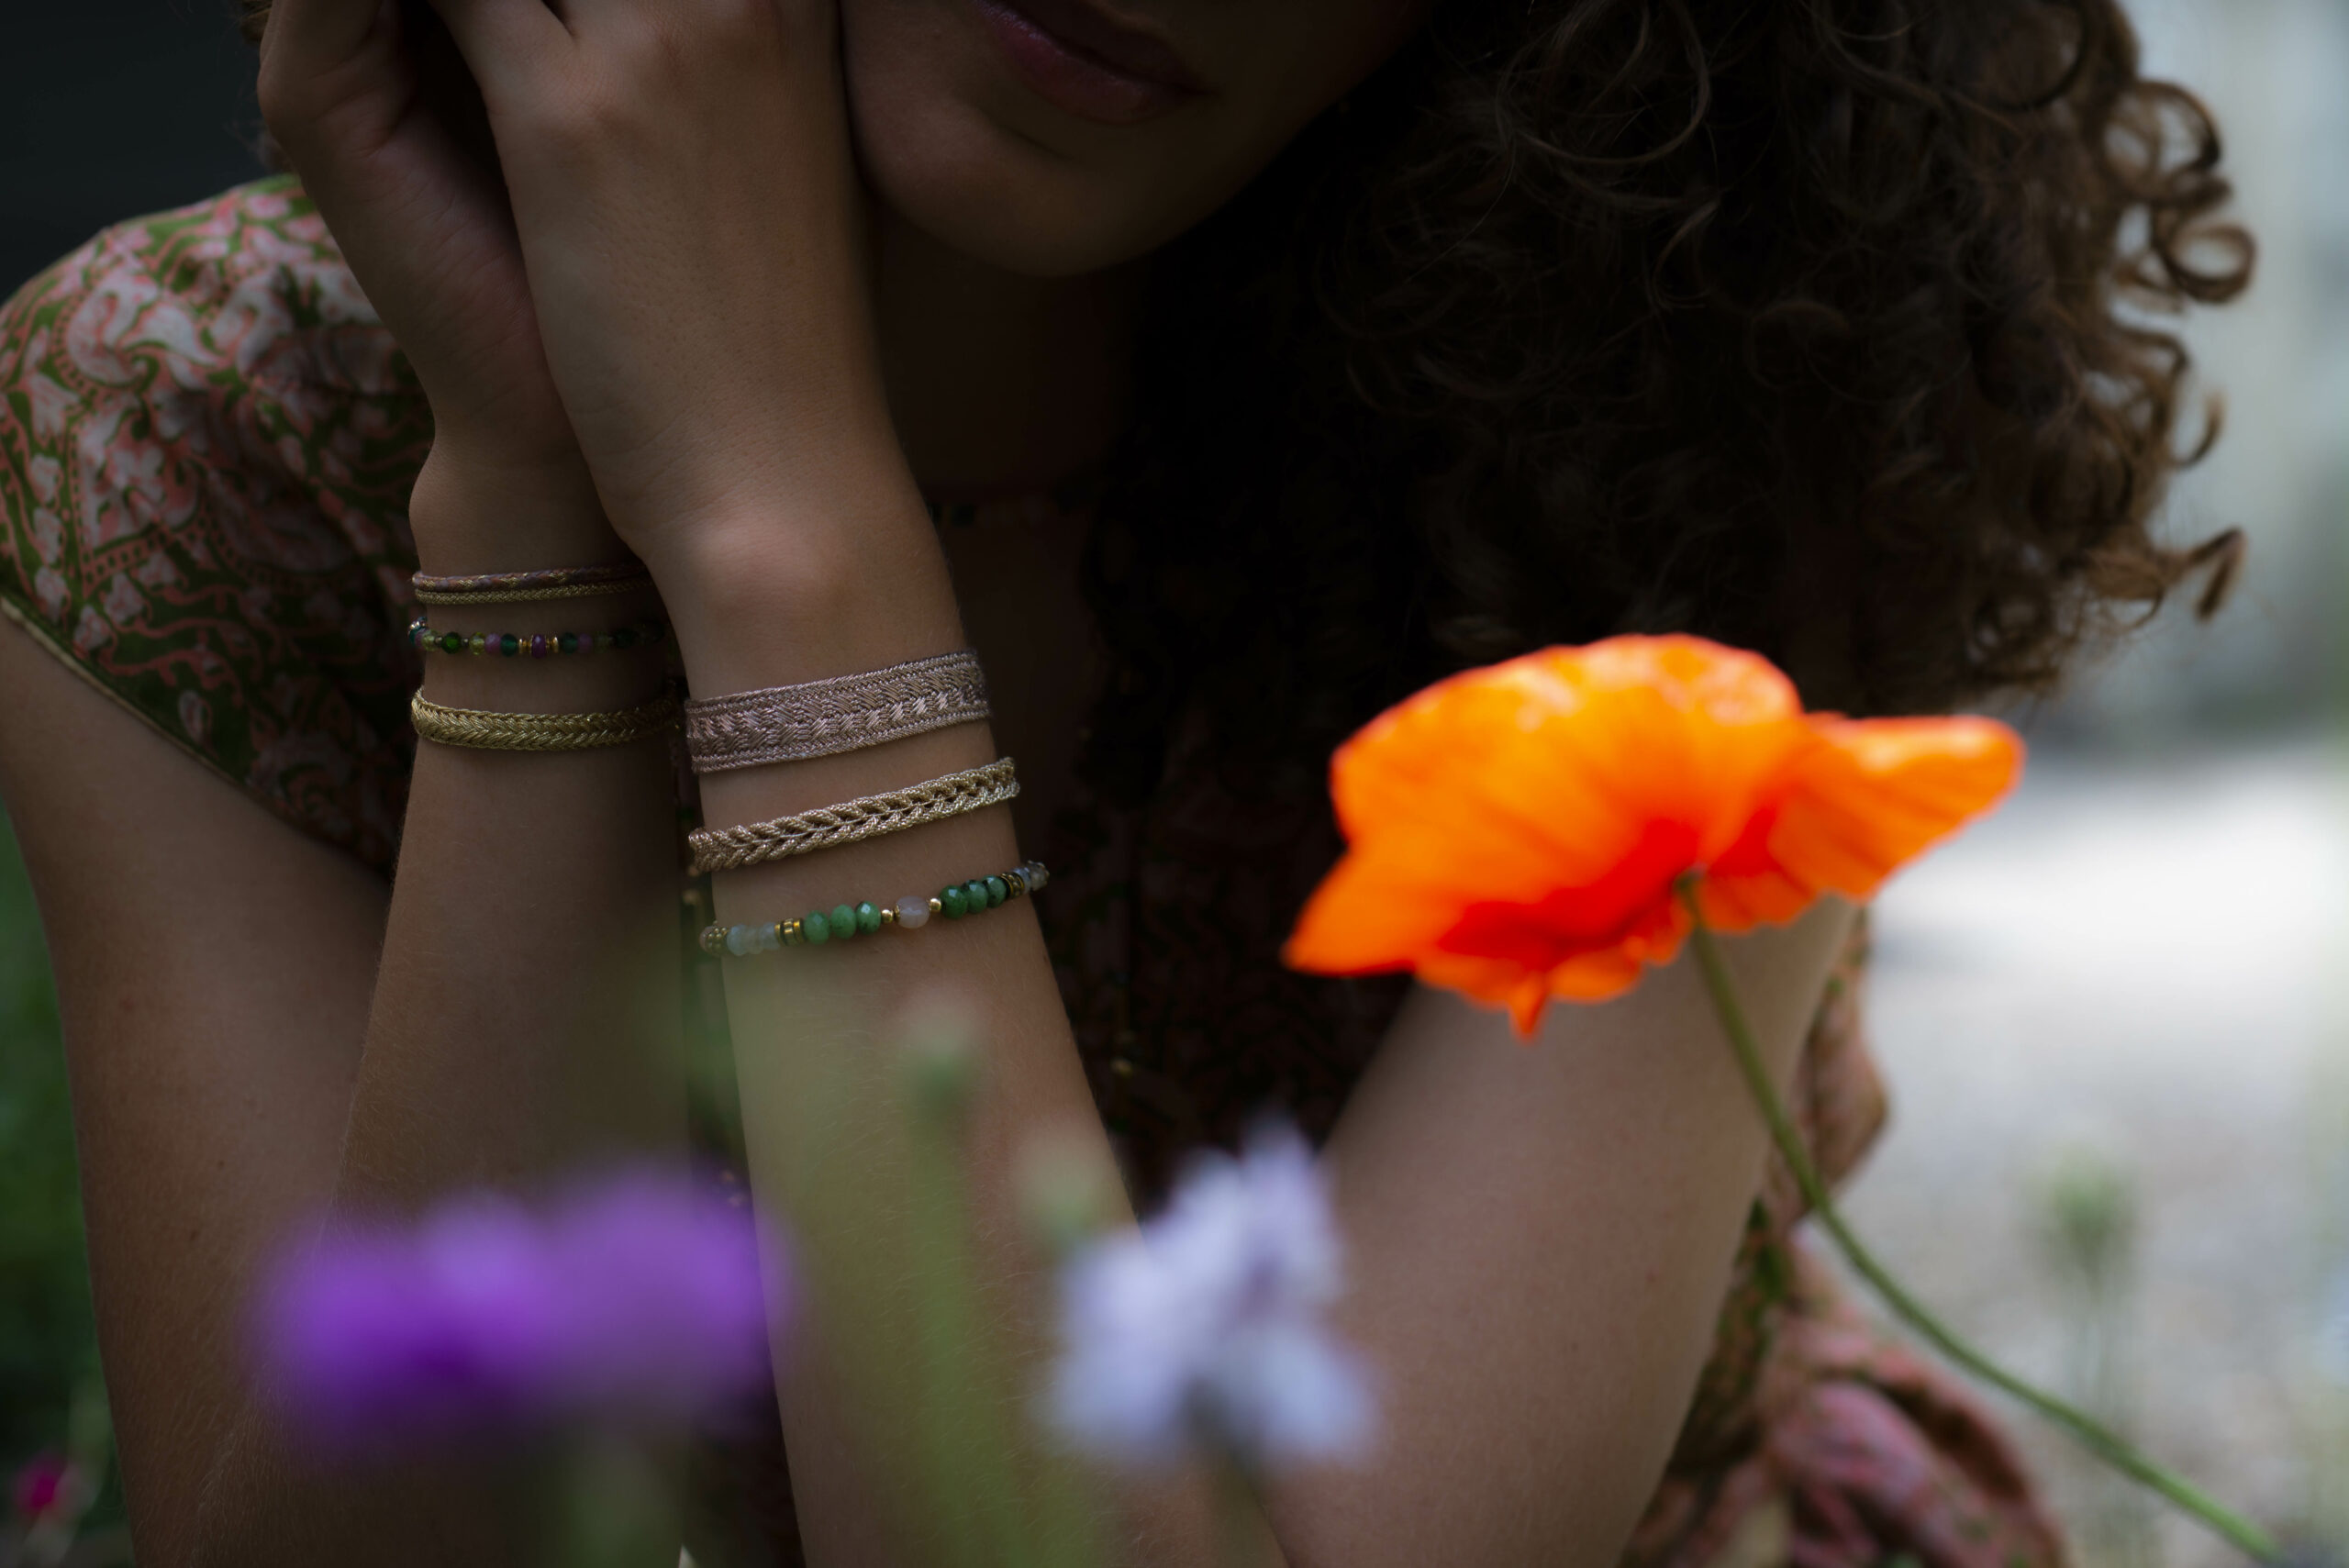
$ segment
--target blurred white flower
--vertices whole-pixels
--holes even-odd
[[[1374,1435],[1375,1406],[1367,1368],[1330,1332],[1324,1318],[1342,1288],[1341,1251],[1325,1184],[1303,1139],[1281,1129],[1254,1137],[1241,1160],[1210,1155],[1194,1166],[1161,1218],[1082,1250],[1063,1272],[1063,1353],[1048,1399],[1052,1424],[1079,1445],[1129,1463],[1163,1463],[1204,1447],[1252,1469],[1358,1457]]]

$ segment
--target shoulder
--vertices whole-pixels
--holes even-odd
[[[314,385],[361,395],[411,395],[414,385],[392,341],[350,273],[315,206],[289,175],[241,186],[186,207],[128,221],[108,228],[29,282],[0,312],[0,371],[18,392],[28,372],[52,377],[51,413],[58,392],[195,390],[205,377],[223,373],[271,386]]]
[[[389,860],[406,763],[407,656],[398,632],[414,555],[406,527],[407,495],[429,441],[429,416],[404,360],[350,274],[315,208],[292,180],[281,177],[106,230],[28,284],[0,312],[0,607],[112,696],[291,820],[380,864]]]

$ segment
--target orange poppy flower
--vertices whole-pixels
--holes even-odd
[[[1334,975],[1410,970],[1424,981],[1510,1010],[1520,1035],[1531,1037],[1549,1000],[1599,1001],[1630,990],[1645,966],[1671,961],[1690,927],[1675,884],[1693,873],[1707,923],[1728,933],[1793,919],[1827,891],[1864,902],[1895,869],[2004,795],[2020,770],[2021,742],[2005,725],[1976,717],[1856,720],[1804,713],[1791,683],[1765,659],[1690,637],[1625,638],[1578,649],[1556,648],[1442,681],[1380,717],[1340,749],[1332,763],[1332,799],[1351,848],[1310,900],[1285,951],[1291,966]]]

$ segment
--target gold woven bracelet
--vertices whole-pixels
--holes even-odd
[[[1005,758],[986,766],[952,773],[912,786],[759,824],[719,829],[699,829],[688,835],[694,876],[734,870],[872,839],[946,819],[1014,799],[1019,793],[1013,759]]]
[[[567,714],[519,714],[449,707],[430,702],[419,694],[411,702],[413,727],[421,740],[461,748],[531,752],[577,751],[619,746],[663,735],[676,728],[681,709],[674,695],[666,695],[640,706],[614,712]]]

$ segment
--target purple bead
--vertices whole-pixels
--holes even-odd
[[[548,656],[549,649],[548,639],[543,634],[531,636],[529,646],[529,654],[534,659],[543,659]]]

